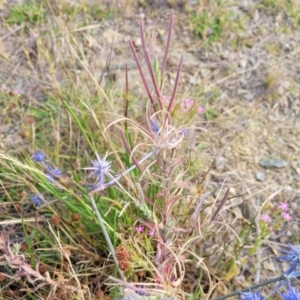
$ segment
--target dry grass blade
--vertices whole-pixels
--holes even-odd
[[[221,201],[221,202],[214,213],[213,214],[211,218],[211,222],[213,222],[216,218],[219,213],[224,205],[229,195],[230,189],[231,188],[227,188],[227,189],[223,198]]]

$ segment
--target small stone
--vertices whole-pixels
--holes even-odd
[[[200,70],[200,73],[203,79],[204,78],[209,78],[211,75],[211,71],[209,69],[203,68]]]
[[[232,212],[236,215],[235,216],[239,217],[243,217],[242,211],[240,207],[238,206],[236,206],[232,208]]]
[[[294,223],[293,223],[291,227],[292,227],[293,232],[299,232],[299,226],[296,222]]]
[[[201,79],[193,76],[192,75],[189,79],[189,83],[193,85],[197,85],[201,84]]]
[[[250,101],[254,99],[254,94],[250,92],[248,92],[248,93],[244,95],[244,98],[248,101]]]
[[[166,31],[165,29],[158,29],[157,31],[159,35],[163,37],[164,36],[165,36],[167,32]]]
[[[141,47],[142,45],[142,43],[140,37],[136,38],[135,38],[133,42],[133,44],[137,47]]]
[[[264,182],[265,180],[265,173],[263,172],[258,171],[256,174],[256,179],[259,181]]]
[[[291,203],[291,209],[294,211],[292,212],[297,212],[298,210],[298,202],[300,199],[300,198],[296,199]]]
[[[132,38],[128,35],[125,35],[123,38],[123,42],[128,43],[131,39]]]
[[[253,6],[253,1],[247,0],[241,0],[239,3],[239,7],[242,11],[249,12],[254,5]]]
[[[235,70],[237,74],[241,74],[245,73],[245,72],[244,68],[239,67],[238,66]]]
[[[283,244],[288,244],[289,239],[288,239],[287,235],[282,235],[284,236],[279,237],[279,241]],[[286,267],[285,269],[287,269]]]
[[[260,17],[259,11],[256,9],[253,15],[253,23],[257,23],[259,21]]]
[[[220,156],[216,158],[215,161],[215,166],[217,170],[222,170],[225,166],[225,158],[221,156]]]
[[[242,58],[239,62],[239,66],[244,69],[246,68],[248,61],[246,58]]]
[[[276,271],[276,267],[275,267],[273,262],[269,261],[265,261],[263,264],[263,269],[266,270],[272,271],[274,272]]]
[[[288,166],[288,162],[279,158],[266,158],[268,159],[263,159],[259,161],[259,165],[262,167],[267,168],[283,168]]]
[[[146,16],[142,11],[138,16],[140,20],[143,20],[147,17]]]

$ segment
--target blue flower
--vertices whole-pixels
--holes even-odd
[[[47,170],[46,175],[49,180],[49,181],[53,181],[62,176],[62,173],[58,168],[50,166],[49,164],[47,167]]]
[[[182,128],[181,131],[183,133],[184,137],[187,137],[188,135],[188,130],[186,128]]]
[[[96,155],[97,159],[91,161],[91,167],[83,168],[91,171],[91,173],[88,177],[95,175],[97,176],[96,181],[97,179],[97,184],[101,185],[99,186],[104,186],[105,184],[105,176],[109,175],[111,171],[111,162],[110,162],[106,160],[107,154],[102,159],[96,152]]]
[[[284,300],[300,300],[300,294],[299,290],[293,289],[290,285],[288,289],[287,289],[285,293],[280,293],[280,294]]]
[[[40,197],[34,194],[30,196],[31,201],[36,205],[39,206],[42,204],[42,201]]]
[[[249,292],[247,292],[241,293],[241,295],[239,299],[240,300],[264,300],[264,298],[261,294],[261,291],[253,292],[249,289]]]
[[[39,151],[37,151],[32,155],[32,159],[36,162],[43,162],[45,158],[45,154]]]
[[[150,125],[153,132],[157,135],[159,132],[159,128],[160,130],[157,120],[153,119],[155,120],[150,120]]]
[[[282,252],[286,254],[286,255],[278,257],[277,259],[285,261],[289,263],[290,265],[289,269],[283,273],[287,275],[288,275],[293,271],[296,269],[298,269],[300,265],[300,245],[289,245],[290,250],[281,250]]]

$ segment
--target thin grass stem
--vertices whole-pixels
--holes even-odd
[[[93,208],[94,212],[95,213],[100,226],[105,239],[108,247],[111,253],[115,264],[121,279],[124,281],[126,281],[125,277],[122,271],[119,267],[118,262],[113,245],[107,231],[100,213],[98,209],[94,199],[92,195],[89,195],[89,198]]]

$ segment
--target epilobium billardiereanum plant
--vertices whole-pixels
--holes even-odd
[[[206,281],[210,282],[211,278],[208,270],[203,262],[208,255],[196,254],[192,247],[202,247],[195,244],[205,240],[209,234],[228,198],[229,188],[217,207],[208,212],[206,203],[209,192],[193,196],[189,193],[192,189],[188,176],[188,163],[184,164],[189,152],[184,148],[185,138],[190,132],[183,124],[177,124],[174,117],[177,108],[183,113],[190,114],[191,110],[196,110],[196,102],[189,98],[179,101],[176,97],[183,61],[182,57],[179,62],[174,85],[170,97],[164,96],[163,87],[172,32],[173,16],[171,12],[169,24],[167,42],[161,63],[157,58],[154,49],[155,36],[148,52],[146,42],[142,24],[140,30],[143,57],[150,77],[150,82],[147,81],[135,48],[130,41],[130,46],[149,101],[145,109],[146,124],[140,124],[126,117],[115,120],[105,128],[105,130],[119,122],[133,125],[138,132],[142,132],[145,139],[141,146],[132,143],[130,130],[126,127],[120,134],[123,148],[112,143],[112,151],[100,155],[92,143],[88,142],[96,158],[91,161],[91,165],[82,169],[89,171],[84,181],[74,180],[69,191],[71,197],[67,197],[64,190],[53,188],[65,184],[62,170],[48,162],[45,153],[38,151],[31,156],[39,170],[32,168],[37,177],[42,176],[41,189],[46,187],[55,194],[59,206],[64,201],[65,205],[77,212],[78,207],[74,202],[74,198],[84,207],[83,214],[89,214],[89,224],[96,214],[109,250],[116,266],[120,279],[110,276],[115,285],[120,285],[123,298],[128,300],[145,299],[162,299],[167,300],[184,299],[185,293],[182,287],[186,272],[186,265],[193,259],[198,260],[192,267],[199,266],[207,273]],[[30,277],[32,281],[36,279],[56,287],[63,285],[55,282],[47,275],[43,277],[38,270],[33,270],[23,257],[11,251],[7,244],[1,242],[0,233],[0,247],[5,254],[7,263],[14,268],[19,267],[19,272]],[[291,246],[279,259],[290,263],[290,267],[283,275],[272,281],[283,281],[298,276],[299,264],[299,246]],[[264,299],[260,291],[252,292],[259,286],[255,286],[248,290],[237,291],[241,300],[260,300]],[[141,269],[152,281],[138,283],[137,276],[132,276],[134,269]],[[132,265],[128,267],[130,263],[128,256],[116,253],[115,248],[120,241],[124,243],[123,251],[131,250]],[[280,295],[285,299],[297,299],[299,292],[289,287]],[[39,210],[44,199],[34,194],[29,198]],[[115,206],[121,207],[117,214],[112,215],[116,226],[112,227],[108,216]],[[122,152],[122,159],[118,158],[123,164],[118,169],[118,160],[112,158],[111,154]],[[106,210],[99,209],[107,201],[111,201]],[[288,214],[286,205],[281,204],[280,208],[284,213]],[[118,220],[125,230],[118,232]],[[125,214],[126,209],[133,206],[132,213]],[[203,113],[203,107],[198,108],[198,114]],[[88,203],[88,198],[92,205],[93,214]],[[205,294],[203,290],[199,290],[202,297]],[[263,221],[267,223],[268,219],[265,215]],[[228,299],[233,294],[222,297]],[[69,255],[63,251],[65,258]],[[127,282],[129,278],[135,282]],[[290,217],[283,215],[286,220]]]

